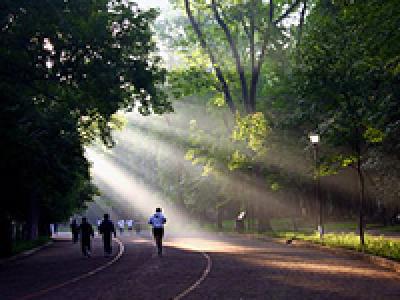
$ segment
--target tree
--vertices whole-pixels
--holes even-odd
[[[363,168],[367,158],[368,148],[374,144],[383,142],[386,132],[390,132],[393,112],[388,112],[388,107],[392,107],[397,91],[395,84],[398,80],[398,76],[393,68],[393,63],[395,52],[389,51],[376,51],[394,37],[390,35],[383,37],[377,27],[375,17],[379,16],[380,20],[389,20],[384,26],[390,31],[394,29],[398,20],[391,18],[385,19],[385,15],[390,11],[398,9],[393,1],[386,1],[382,7],[381,2],[372,0],[361,3],[344,1],[334,2],[321,1],[308,19],[302,45],[299,51],[299,57],[295,71],[295,80],[296,90],[301,96],[300,104],[301,117],[303,121],[318,129],[326,141],[336,147],[340,154],[335,156],[336,161],[343,167],[352,166],[356,169],[359,183],[359,229],[361,245],[364,245],[365,176]]]
[[[0,82],[1,98],[0,115],[3,123],[0,129],[0,135],[4,146],[0,168],[3,174],[8,174],[7,183],[0,206],[0,223],[9,225],[0,228],[9,228],[12,221],[26,223],[29,238],[37,238],[40,224],[64,220],[75,210],[80,208],[97,193],[90,180],[89,165],[84,155],[84,145],[99,137],[106,146],[113,146],[111,132],[115,124],[113,116],[120,109],[131,109],[136,106],[143,115],[172,111],[172,106],[160,88],[164,81],[165,71],[160,66],[160,58],[154,55],[155,47],[152,37],[151,25],[157,14],[155,10],[140,11],[135,3],[128,1],[44,1],[2,1],[0,8],[0,70]],[[6,230],[6,242],[1,244],[2,255],[10,252],[10,231]]]
[[[214,0],[210,3],[206,1],[196,1],[193,5],[190,0],[184,0],[184,8],[192,28],[203,51],[207,54],[219,82],[219,86],[224,95],[227,104],[234,115],[237,109],[223,68],[226,63],[216,57],[227,57],[221,54],[221,50],[230,49],[233,61],[240,85],[241,97],[239,101],[242,105],[245,113],[256,113],[256,104],[257,88],[262,67],[268,51],[268,47],[273,47],[277,44],[283,44],[282,39],[277,38],[285,29],[282,22],[302,4],[302,20],[306,6],[306,1],[296,0],[287,5],[284,1],[271,1],[267,4],[260,0],[242,1],[237,1],[233,3],[221,2]],[[211,37],[217,37],[216,42],[208,42]],[[223,32],[218,34],[218,30]],[[221,46],[227,43],[227,46]]]

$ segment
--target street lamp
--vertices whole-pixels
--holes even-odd
[[[322,202],[320,198],[320,188],[319,167],[319,159],[318,154],[319,156],[318,148],[320,140],[320,136],[318,134],[314,133],[310,133],[309,136],[310,141],[313,146],[314,152],[314,160],[315,164],[314,168],[316,185],[315,186],[315,195],[316,201],[319,205],[319,213],[318,230],[320,235],[320,239],[324,238],[323,237],[324,232],[323,219],[323,206]]]

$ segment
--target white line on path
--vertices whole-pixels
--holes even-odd
[[[26,300],[34,298],[47,293],[66,286],[70,284],[74,283],[83,279],[94,275],[115,263],[116,262],[120,259],[124,252],[124,246],[122,242],[117,238],[113,239],[118,243],[119,247],[119,251],[117,255],[110,261],[103,265],[98,267],[93,270],[73,278],[69,280],[53,286],[43,289],[37,292],[32,293],[17,299],[18,300]]]
[[[205,257],[207,261],[207,265],[201,277],[193,284],[188,288],[173,298],[173,300],[179,300],[185,297],[186,296],[195,289],[205,280],[208,275],[210,271],[212,266],[212,262],[211,258],[207,253],[203,252],[200,253]]]

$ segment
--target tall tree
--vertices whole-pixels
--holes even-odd
[[[256,109],[257,88],[262,67],[270,47],[279,42],[276,37],[286,30],[282,23],[293,13],[297,11],[301,3],[305,10],[305,1],[295,0],[288,3],[284,1],[270,1],[266,3],[260,0],[239,1],[231,2],[212,0],[211,3],[204,1],[196,1],[184,0],[184,8],[193,30],[202,49],[208,56],[220,85],[220,89],[223,93],[227,104],[232,112],[236,113],[237,108],[223,68],[226,56],[221,54],[221,45],[228,43],[226,48],[230,50],[240,85],[241,97],[239,101],[245,113],[254,113]],[[222,31],[222,36],[217,40],[210,40],[210,31]],[[301,14],[304,14],[304,9]]]
[[[114,145],[111,135],[113,124],[113,116],[118,110],[136,107],[143,115],[172,111],[172,106],[159,87],[164,83],[165,71],[160,66],[160,58],[156,56],[151,25],[157,15],[155,10],[141,11],[134,2],[128,1],[87,0],[83,1],[24,1],[6,1],[0,4],[0,92],[1,97],[0,116],[3,121],[0,134],[4,146],[0,168],[3,174],[8,174],[4,194],[8,195],[0,203],[0,222],[7,225],[0,228],[9,228],[12,220],[28,224],[29,238],[37,238],[40,222],[63,220],[76,209],[81,208],[97,191],[90,182],[89,165],[84,155],[84,144],[99,138],[108,146]],[[2,254],[10,252],[10,231],[6,230],[7,241],[0,244]]]
[[[399,18],[392,15],[392,11],[399,11],[395,1],[385,1],[384,5],[379,1],[372,0],[361,2],[338,1],[320,1],[308,21],[302,46],[299,52],[300,58],[295,69],[295,81],[298,94],[301,95],[300,109],[302,121],[318,128],[324,140],[335,146],[340,153],[336,157],[342,167],[353,166],[357,172],[359,187],[359,229],[361,245],[364,245],[365,185],[365,175],[364,166],[368,157],[368,148],[375,143],[382,143],[386,134],[391,132],[394,119],[399,118],[398,109],[390,110],[398,100],[397,91],[398,74],[395,70],[398,54],[392,50],[394,46],[389,42],[397,36],[390,33],[395,31]],[[376,23],[379,20],[386,20],[385,27],[387,34],[383,36]],[[386,44],[388,51],[378,49],[386,49]]]

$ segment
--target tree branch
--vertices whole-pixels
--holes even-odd
[[[226,23],[222,19],[218,11],[215,0],[211,0],[211,7],[215,18],[217,22],[224,32],[230,46],[234,60],[235,60],[236,68],[239,75],[240,83],[241,83],[242,95],[245,108],[247,109],[248,101],[248,89],[243,66],[241,62],[241,59],[236,46],[235,42],[232,37],[232,35]]]
[[[302,34],[302,30],[304,23],[305,14],[307,7],[307,0],[304,0],[303,3],[303,7],[300,16],[300,20],[298,32],[297,43],[297,48],[300,44]]]
[[[273,21],[273,24],[276,25],[282,21],[284,19],[300,4],[301,0],[297,0],[290,5],[290,6],[277,20]]]
[[[252,76],[250,86],[251,94],[250,98],[253,99],[250,101],[255,101],[256,93],[255,87],[256,87],[258,80],[261,68],[264,61],[265,54],[268,43],[268,29],[272,29],[270,27],[265,30],[263,37],[263,42],[256,66],[252,69]],[[292,3],[286,11],[277,19],[271,23],[274,27],[278,24],[284,19],[299,5],[302,0],[297,0]],[[270,0],[270,21],[272,20],[274,13],[275,8],[272,0]]]
[[[274,5],[273,0],[270,0],[269,3],[269,19],[270,23],[272,23],[274,14]]]
[[[220,68],[216,62],[216,59],[210,48],[208,46],[201,30],[192,13],[190,6],[190,0],[184,0],[185,10],[190,22],[192,27],[200,41],[200,44],[203,49],[209,56],[211,62],[216,73],[216,75],[222,86],[223,94],[224,92],[226,102],[232,113],[236,113],[236,108],[231,95],[229,88]]]

